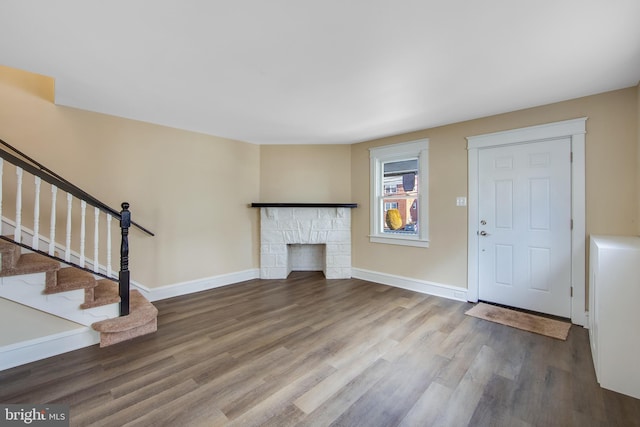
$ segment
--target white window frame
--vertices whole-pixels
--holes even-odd
[[[371,193],[370,202],[370,242],[420,247],[429,247],[428,206],[429,173],[428,166],[428,159],[429,139],[421,139],[414,141],[384,146],[370,148],[370,189]],[[383,232],[383,210],[384,206],[383,181],[383,164],[387,162],[407,160],[418,157],[418,235],[391,234]]]

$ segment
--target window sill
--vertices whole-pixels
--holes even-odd
[[[415,238],[410,238],[399,236],[391,236],[373,235],[369,236],[371,243],[379,243],[397,245],[408,246],[421,247],[425,248],[429,247],[429,241],[427,240]]]

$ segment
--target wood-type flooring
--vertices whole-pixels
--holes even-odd
[[[159,309],[157,333],[102,349],[94,346],[0,372],[0,403],[54,403],[70,405],[71,426],[368,426],[640,426],[640,401],[599,387],[596,383],[586,329],[573,325],[565,342],[463,315],[472,305],[355,279],[326,281],[321,273],[296,272],[286,280],[255,280],[154,303]]]

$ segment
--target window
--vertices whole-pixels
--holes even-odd
[[[372,148],[370,150],[371,174],[371,223],[370,242],[383,243],[424,247],[428,247],[428,138],[417,141]]]
[[[396,193],[397,193],[397,185],[385,185],[385,189],[384,190],[385,194]]]

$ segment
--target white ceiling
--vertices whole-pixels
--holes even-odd
[[[58,104],[261,144],[353,143],[636,85],[640,79],[640,0],[191,0],[1,0],[0,5],[0,64],[55,77]]]

